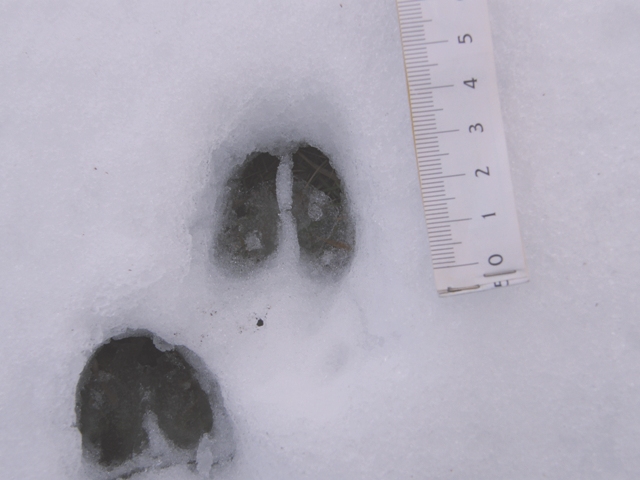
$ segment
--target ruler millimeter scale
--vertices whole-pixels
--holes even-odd
[[[528,278],[514,200],[497,88],[492,42],[486,0],[396,0],[397,4],[418,170],[437,293],[443,296],[472,292],[526,282]]]

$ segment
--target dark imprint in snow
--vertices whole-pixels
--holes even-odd
[[[218,259],[230,264],[233,268],[243,271],[254,268],[263,262],[274,253],[278,246],[279,211],[276,193],[276,178],[279,162],[278,158],[266,153],[255,153],[249,157],[242,167],[232,176],[227,185],[228,194],[224,207],[222,223],[216,242],[216,255]]]
[[[302,260],[311,267],[311,272],[317,274],[340,274],[346,270],[352,259],[355,241],[355,226],[348,208],[341,180],[325,154],[316,148],[308,146],[302,146],[293,155],[293,187],[292,212],[295,222]]]
[[[305,145],[297,148],[292,155],[292,203],[291,212],[294,218],[302,262],[308,266],[308,271],[315,276],[339,275],[345,272],[352,260],[355,244],[355,225],[349,210],[341,181],[327,156],[317,148]],[[280,223],[280,212],[277,200],[276,180],[280,159],[267,153],[253,153],[228,181],[222,222],[216,241],[215,253],[217,258],[236,271],[245,272],[254,268],[271,256],[278,249],[278,234]]]
[[[198,373],[177,348],[158,349],[150,335],[143,335],[111,340],[99,347],[89,360],[82,373],[78,384],[76,410],[78,427],[82,435],[83,451],[90,460],[109,470],[126,462],[145,452],[149,444],[148,423],[150,414],[168,444],[175,450],[182,453],[180,458],[188,463],[195,463],[197,449],[201,439],[206,434],[216,439],[216,412],[223,410],[222,403],[202,387]],[[151,464],[166,466],[174,462],[170,459],[159,458]],[[133,462],[127,472],[123,472],[118,475],[144,469]],[[155,453],[162,457],[165,453]]]

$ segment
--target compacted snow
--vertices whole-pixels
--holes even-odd
[[[441,300],[435,292],[415,163],[396,10],[394,0],[221,0],[214,2],[1,2],[0,20],[0,478],[43,479],[107,478],[133,471],[136,479],[464,479],[633,479],[640,471],[639,183],[640,127],[640,5],[635,0],[489,1],[499,85],[516,200],[531,280],[530,284]],[[206,394],[212,405],[197,414],[213,429],[194,444],[192,427],[179,449],[181,429],[172,430],[176,403],[138,416],[143,454],[113,471],[81,432],[81,410],[122,400],[109,392],[110,377],[92,361],[129,339],[156,359],[174,359],[164,372],[200,403]],[[219,249],[236,178],[250,156],[261,153],[278,158],[278,171],[264,184],[278,228],[275,237],[254,224],[237,237],[246,257],[227,256]],[[339,198],[317,188],[300,201],[301,181],[296,172],[296,151],[314,147],[329,159],[325,176],[339,179]],[[326,218],[347,220],[343,236],[314,254],[297,226]],[[135,392],[147,403],[159,399],[154,386]],[[134,378],[158,378],[142,360]],[[267,255],[256,254],[268,244],[268,234],[275,243]]]

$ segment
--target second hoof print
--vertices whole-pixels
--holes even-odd
[[[290,205],[300,251],[300,261],[312,277],[338,277],[346,272],[353,258],[355,243],[355,225],[351,214],[342,182],[327,155],[317,148],[307,145],[297,146],[293,153],[279,158],[268,153],[252,153],[227,183],[227,192],[221,224],[216,237],[215,252],[216,258],[234,271],[247,273],[257,268],[277,251],[279,244],[281,209],[277,201],[284,196],[277,189],[287,189],[285,196],[292,195]],[[281,177],[292,179],[288,182],[276,182],[280,168],[293,168],[290,176],[288,171]],[[292,161],[280,161],[290,156]]]
[[[94,478],[128,478],[138,472],[180,464],[206,471],[231,459],[235,450],[231,426],[226,414],[218,384],[194,354],[185,348],[165,344],[149,332],[141,331],[122,338],[113,338],[98,348],[87,363],[77,387],[77,425],[81,433],[84,454],[92,468]],[[200,452],[206,449],[207,461],[199,458]]]

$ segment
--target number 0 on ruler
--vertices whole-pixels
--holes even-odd
[[[452,295],[517,284],[528,280],[513,193],[498,95],[492,44],[486,0],[397,0],[398,11],[419,177],[437,291],[441,295]]]

